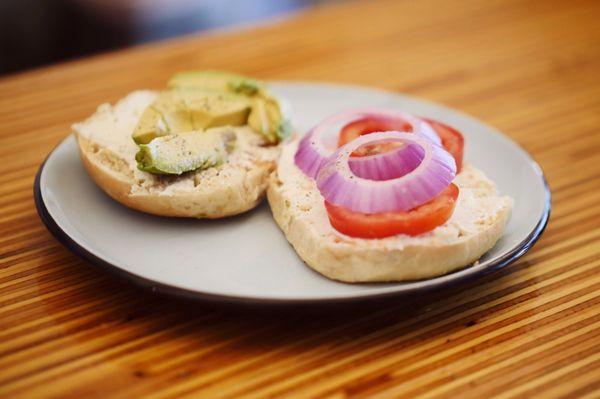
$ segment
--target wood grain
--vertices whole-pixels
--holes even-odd
[[[403,397],[460,398],[600,397],[600,133],[600,1],[391,1],[349,2],[315,9],[267,26],[241,31],[194,37],[121,51],[0,79],[0,302],[0,397],[226,398],[301,397]],[[160,87],[173,72],[192,68],[224,68],[264,78],[347,82],[381,87],[445,103],[494,125],[520,143],[544,167],[553,193],[553,215],[544,237],[526,257],[502,271],[471,284],[431,295],[350,307],[257,311],[161,298],[105,275],[76,258],[47,232],[35,213],[31,189],[35,172],[49,151],[68,134],[70,124],[89,115],[99,103],[116,100],[135,88]]]

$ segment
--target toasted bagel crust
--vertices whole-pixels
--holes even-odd
[[[323,201],[313,181],[308,178],[295,166],[293,156],[298,142],[292,142],[284,148],[277,170],[271,176],[267,196],[274,218],[298,254],[311,268],[331,279],[347,282],[380,282],[424,279],[439,276],[470,265],[491,249],[502,235],[512,207],[512,199],[498,195],[494,184],[479,171],[468,164],[455,181],[461,190],[455,213],[446,224],[429,233],[414,237],[405,235],[373,240],[354,238],[342,234],[333,229],[329,223]]]

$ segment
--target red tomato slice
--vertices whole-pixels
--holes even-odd
[[[449,126],[440,122],[424,118],[421,118],[432,126],[440,138],[443,146],[455,159],[458,173],[462,170],[463,155],[464,149],[464,139],[461,133]]]
[[[412,210],[405,212],[393,212],[369,214],[354,212],[325,201],[326,207],[331,225],[340,232],[349,236],[361,238],[382,238],[399,234],[418,235],[430,231],[446,222],[452,214],[460,191],[456,185],[450,184],[442,193],[430,201]]]
[[[338,141],[338,148],[362,135],[375,132],[394,131],[394,130],[403,131],[412,131],[412,127],[409,123],[402,121],[393,121],[375,118],[369,118],[367,117],[348,124],[341,129],[340,135]]]
[[[362,135],[380,131],[389,131],[393,130],[406,131],[412,131],[411,125],[406,122],[400,121],[392,121],[373,118],[364,118],[348,124],[342,128],[338,141],[338,147],[343,145]],[[455,159],[458,173],[462,170],[463,155],[464,149],[464,139],[461,133],[449,126],[440,122],[425,118],[421,118],[430,124],[434,129],[440,138],[443,146]],[[365,156],[359,151],[355,151],[352,156]],[[389,151],[394,147],[388,148],[384,147],[380,148],[381,152]],[[365,148],[368,153],[373,153],[375,149],[370,149],[366,145]]]

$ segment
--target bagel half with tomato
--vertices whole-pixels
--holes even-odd
[[[475,167],[463,161],[464,137],[453,128],[442,123],[388,110],[362,109],[338,113],[321,122],[301,139],[294,139],[284,146],[277,168],[271,176],[267,196],[274,218],[297,253],[309,266],[326,277],[343,282],[378,282],[415,280],[436,277],[471,265],[494,246],[503,233],[513,205],[512,198],[500,195],[494,183]]]

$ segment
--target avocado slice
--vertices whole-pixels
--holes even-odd
[[[269,143],[275,144],[289,136],[291,132],[291,126],[290,121],[283,116],[279,102],[272,97],[268,95],[254,97],[252,103],[252,109],[248,118],[248,125],[257,132],[264,136]]]
[[[134,140],[137,144],[148,144],[152,139],[169,134],[174,133],[194,130],[192,119],[184,99],[176,93],[170,92],[162,92],[153,104],[146,108],[134,129],[132,136]]]
[[[176,134],[171,134],[155,138],[147,144],[140,144],[136,159],[139,169],[154,174],[161,174],[178,175],[190,171],[209,168],[221,164],[226,160],[228,153],[232,151],[235,140],[235,134],[232,130],[220,131],[199,132],[195,131]]]
[[[168,88],[193,88],[223,92],[228,92],[249,95],[253,95],[259,92],[264,86],[261,82],[241,75],[227,72],[206,70],[207,71],[190,71],[177,73],[168,81]]]
[[[161,135],[158,129],[159,121],[166,124],[160,111],[152,105],[146,108],[143,113],[134,129],[132,136],[133,140],[138,144],[146,144],[156,137]]]
[[[215,96],[225,96],[222,102],[219,98],[209,97],[207,93],[205,99],[186,102],[192,111],[194,123],[197,128],[203,128],[228,124],[233,126],[247,124],[264,137],[268,143],[275,144],[289,136],[291,132],[291,123],[282,113],[281,106],[277,100],[266,88],[262,82],[233,73],[214,71],[189,71],[176,74],[170,79],[168,84],[172,91],[192,92],[196,90],[206,93],[213,92]],[[246,100],[249,107],[249,112],[243,111],[242,105]],[[215,108],[220,111],[213,111],[207,116],[207,110]]]
[[[162,92],[154,103],[145,110],[134,130],[132,137],[137,144],[148,144],[152,139],[169,134],[174,134],[196,130],[204,130],[212,127],[225,126],[240,126],[246,124],[250,110],[250,102],[247,97],[233,94],[190,89],[186,90],[177,90]]]
[[[228,93],[209,92],[198,90],[179,90],[178,93],[183,97],[192,121],[192,124],[196,130],[228,125],[231,126],[241,126],[246,124],[250,110],[250,102],[247,97]]]

